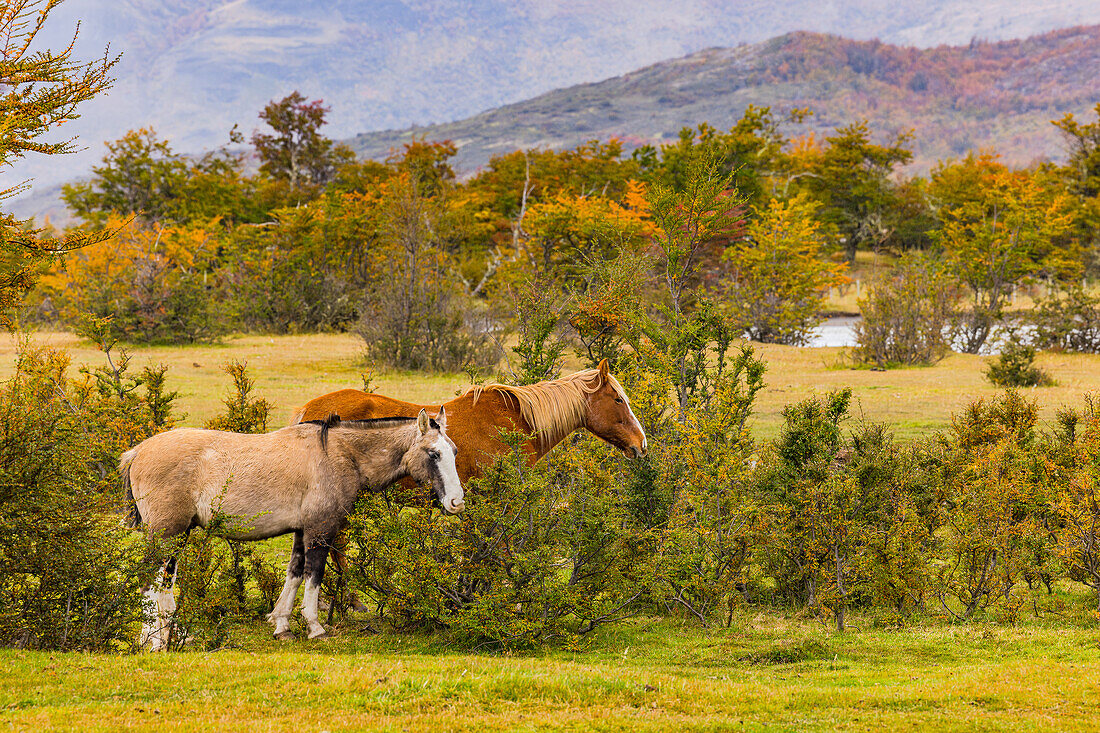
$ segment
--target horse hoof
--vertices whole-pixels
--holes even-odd
[[[322,631],[318,633],[311,633],[308,638],[312,640],[315,639],[326,639],[331,638],[327,631]]]
[[[296,638],[295,634],[290,630],[279,632],[274,634],[274,639],[281,641],[291,641]]]

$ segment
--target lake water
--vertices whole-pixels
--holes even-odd
[[[813,335],[807,346],[811,348],[830,347],[842,347],[853,346],[855,342],[852,326],[860,320],[858,316],[831,317],[813,330]]]
[[[806,347],[810,348],[831,347],[847,347],[856,345],[852,328],[861,318],[857,316],[843,316],[830,318],[812,331],[813,335]],[[979,353],[989,355],[998,354],[1006,333],[1003,327],[998,326],[993,328],[988,339]],[[1034,327],[1030,326],[1019,326],[1015,331],[1025,339],[1033,333]]]

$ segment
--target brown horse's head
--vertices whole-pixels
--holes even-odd
[[[595,391],[587,393],[587,414],[585,427],[595,435],[621,450],[628,458],[639,458],[647,454],[647,440],[644,430],[630,408],[629,400],[619,384],[609,373],[608,361],[604,358],[599,365],[599,386]]]
[[[457,451],[455,444],[446,434],[446,411],[441,409],[437,418],[432,420],[422,408],[417,417],[417,435],[409,449],[402,458],[402,467],[418,483],[431,483],[441,505],[449,513],[460,513],[464,508],[464,498],[463,489],[456,469],[455,458]]]

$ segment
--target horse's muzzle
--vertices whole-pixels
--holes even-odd
[[[446,508],[449,513],[456,514],[462,512],[465,507],[464,499],[455,499],[457,500],[452,500],[447,504]]]
[[[641,446],[629,446],[623,449],[624,454],[629,458],[634,459],[638,459],[645,456],[648,452],[644,444]]]

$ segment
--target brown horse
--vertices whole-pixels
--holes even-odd
[[[563,378],[525,386],[493,384],[472,388],[461,396],[441,405],[419,405],[353,389],[341,390],[313,399],[298,410],[291,423],[321,419],[333,413],[344,419],[413,416],[423,409],[431,413],[445,408],[448,418],[448,435],[459,449],[456,466],[462,482],[480,476],[480,468],[508,449],[498,436],[501,429],[535,435],[525,445],[530,465],[536,462],[576,429],[584,428],[622,451],[627,457],[636,458],[647,454],[646,434],[630,408],[629,401],[619,382],[609,373],[607,360],[602,360],[597,369],[582,370]]]
[[[146,525],[150,532],[164,538],[187,534],[194,526],[208,528],[216,514],[235,519],[240,525],[216,523],[220,534],[232,540],[258,540],[294,532],[294,544],[282,592],[270,617],[276,638],[290,638],[289,621],[299,585],[306,579],[302,611],[312,639],[326,633],[318,620],[318,594],[329,549],[335,536],[342,530],[361,490],[380,489],[405,477],[432,484],[444,509],[454,514],[464,509],[463,490],[455,468],[455,447],[446,435],[446,413],[440,410],[438,423],[421,410],[417,416],[341,422],[338,418],[288,427],[268,434],[253,435],[189,428],[170,430],[147,439],[122,455],[120,469],[127,496],[133,503],[131,526]],[[156,650],[166,645],[175,602],[172,592],[177,560],[173,554],[164,565],[162,579],[147,590],[147,599],[156,610],[156,624],[147,624],[142,637]]]
[[[634,459],[647,453],[647,440],[644,430],[630,408],[629,401],[619,382],[610,374],[606,358],[594,369],[582,370],[563,378],[525,386],[493,384],[472,388],[461,396],[441,405],[419,405],[353,389],[341,390],[313,399],[298,410],[292,422],[314,420],[334,413],[345,419],[356,419],[414,415],[425,409],[431,413],[445,409],[448,419],[447,433],[457,447],[456,467],[462,483],[481,475],[481,468],[509,449],[498,434],[501,428],[535,436],[525,444],[529,465],[535,463],[576,429],[585,428]],[[346,540],[341,533],[335,544],[334,558],[339,572],[344,572]],[[359,610],[364,610],[352,596],[349,601]]]

